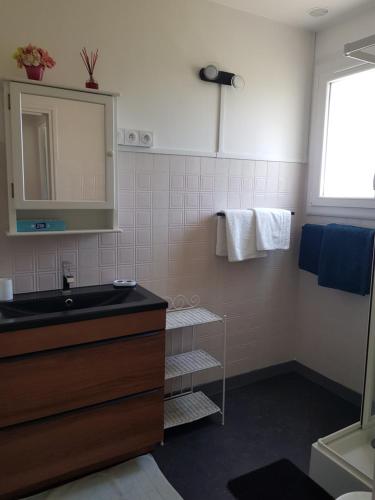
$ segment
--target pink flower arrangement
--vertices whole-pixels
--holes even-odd
[[[19,68],[26,67],[37,67],[41,66],[44,68],[53,68],[56,63],[46,50],[29,44],[25,47],[18,47],[14,54],[13,53],[13,58],[17,61],[17,65]]]

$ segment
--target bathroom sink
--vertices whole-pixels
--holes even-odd
[[[0,304],[0,312],[7,318],[11,317],[28,316],[30,315],[64,311],[78,309],[84,309],[94,307],[103,307],[116,304],[120,304],[126,301],[140,301],[144,298],[142,294],[135,290],[131,289],[116,291],[107,291],[87,293],[78,293],[66,295],[61,294],[61,296],[35,300],[20,300],[15,302],[4,304]]]
[[[66,292],[60,291],[54,291],[17,294],[12,302],[0,302],[0,332],[20,328],[31,328],[48,324],[56,324],[105,316],[122,314],[167,307],[167,303],[138,284],[135,288],[115,288],[111,285],[75,288]]]

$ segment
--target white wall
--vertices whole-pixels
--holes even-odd
[[[369,297],[362,297],[344,292],[318,287],[316,277],[303,271],[299,271],[299,307],[298,311],[296,355],[297,359],[304,364],[330,378],[358,392],[362,392],[367,340],[367,330],[369,307]],[[372,8],[354,18],[322,31],[317,35],[315,73],[332,69],[348,64],[348,59],[343,56],[344,44],[375,33],[375,8]],[[318,224],[337,223],[374,227],[374,221],[307,216],[304,221]]]
[[[228,88],[225,125],[225,147],[228,152],[247,154],[251,158],[281,161],[305,161],[309,112],[313,34],[211,3],[205,0],[52,0],[2,0],[0,22],[1,43],[0,50],[0,76],[24,76],[24,70],[19,70],[10,56],[17,46],[32,42],[48,49],[57,62],[57,66],[45,74],[46,81],[82,86],[87,76],[79,55],[80,49],[85,46],[89,49],[99,48],[100,52],[96,75],[101,87],[121,92],[122,96],[119,102],[119,126],[155,131],[157,147],[207,152],[216,150],[219,91],[218,86],[201,82],[197,76],[198,69],[210,62],[216,62],[222,69],[239,73],[246,79],[246,87],[241,92]]]
[[[23,76],[9,56],[17,46],[32,42],[47,48],[57,61],[56,68],[46,72],[45,81],[83,86],[86,76],[78,51],[84,46],[90,49],[99,48],[100,54],[96,75],[101,87],[119,91],[119,126],[155,130],[157,147],[212,152],[216,149],[219,88],[214,85],[202,83],[197,76],[198,69],[209,62],[217,62],[223,69],[240,73],[246,80],[246,88],[238,93],[228,89],[225,126],[225,147],[236,156],[247,152],[250,160],[207,158],[203,156],[162,155],[119,153],[119,179],[120,223],[125,232],[119,235],[6,238],[4,232],[6,225],[3,148],[0,141],[1,166],[0,221],[0,274],[13,276],[16,293],[61,287],[61,260],[71,261],[80,286],[110,282],[117,277],[133,277],[162,296],[199,293],[203,302],[229,318],[229,376],[292,359],[295,320],[296,248],[303,204],[303,191],[307,135],[314,38],[312,34],[200,0],[2,0],[0,22],[0,76]],[[275,252],[266,259],[233,264],[214,256],[216,212],[222,208],[242,208],[262,205],[279,206],[295,210],[297,214],[293,219],[293,249],[289,252]],[[208,329],[204,334],[204,343],[215,350],[218,346]]]

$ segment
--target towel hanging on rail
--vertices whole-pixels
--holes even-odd
[[[217,232],[216,255],[221,256],[227,256],[230,262],[237,262],[249,259],[264,257],[268,254],[257,251],[256,244],[256,230],[255,215],[253,210],[225,210],[225,218],[219,218],[217,222]]]
[[[338,289],[349,292],[361,295],[367,295],[370,291],[373,250],[374,230],[372,229],[346,225],[330,224],[325,227],[323,235],[319,265],[319,269],[318,282],[320,286]]]
[[[324,226],[315,224],[305,224],[302,228],[299,257],[299,268],[317,275],[319,271],[319,264],[321,248],[321,244],[324,230]]]
[[[256,243],[258,251],[277,250],[285,250],[289,249],[290,243],[291,219],[291,214],[288,210],[273,208],[254,208],[256,224]]]
[[[246,209],[242,210],[234,209],[219,212],[217,215],[223,215],[217,219],[217,230],[216,255],[221,256],[228,256],[228,261],[233,262],[266,256],[266,250],[272,250],[281,249],[285,250],[289,248],[290,240],[291,212],[283,209]]]
[[[311,224],[307,224],[302,227],[299,261],[299,268],[317,274],[319,286],[341,290],[361,295],[367,295],[370,289],[372,269],[374,230],[372,229],[347,225],[329,224],[325,226]]]

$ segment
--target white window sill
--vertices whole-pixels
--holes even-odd
[[[375,208],[366,208],[344,207],[324,206],[320,206],[308,205],[306,208],[306,215],[323,216],[341,218],[361,219],[370,220],[375,220]]]

